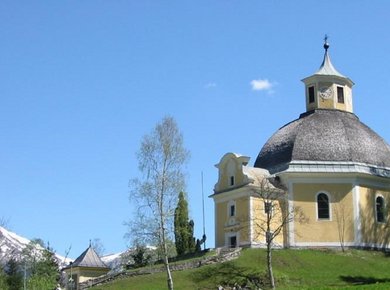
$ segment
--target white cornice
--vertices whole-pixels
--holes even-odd
[[[389,179],[390,183],[390,168],[371,165],[363,163],[352,162],[338,161],[293,161],[286,165],[287,169],[283,171],[278,173],[278,175],[281,174],[306,173],[305,174],[328,173],[343,174],[348,175],[354,174],[354,176],[359,175],[367,175]]]
[[[220,193],[216,193],[210,196],[209,197],[213,198],[215,203],[219,203],[229,201],[233,199],[255,195],[255,191],[257,187],[252,185],[248,185],[232,190],[222,192]]]

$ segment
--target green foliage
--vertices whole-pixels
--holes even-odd
[[[42,257],[36,264],[33,270],[31,279],[37,284],[43,286],[39,289],[54,289],[60,279],[60,275],[58,266],[57,261],[54,254],[50,248],[46,248],[42,253]],[[45,284],[47,288],[42,288]]]
[[[386,270],[390,265],[390,257],[382,252],[355,250],[350,250],[345,252],[328,250],[286,250],[274,250],[274,266],[277,289],[383,289],[390,289],[390,273]],[[247,285],[250,290],[260,286],[261,289],[267,289],[268,285],[266,274],[266,251],[262,249],[248,249],[242,251],[241,256],[236,260],[189,270],[173,272],[176,289],[184,290],[217,289],[218,285],[232,288],[236,282],[239,286]],[[161,290],[166,289],[166,277],[163,272],[150,275],[144,275],[115,281],[109,284],[94,287],[90,290]]]
[[[29,290],[52,290],[56,288],[57,283],[53,284],[53,282],[51,278],[45,275],[44,276],[34,275],[28,279],[27,286]]]
[[[28,289],[47,290],[55,289],[60,278],[60,274],[58,264],[55,255],[50,247],[42,248],[42,240],[34,240],[24,249],[23,254],[23,262],[28,272]]]
[[[6,269],[6,273],[7,275],[6,280],[8,287],[7,289],[12,290],[19,290],[22,288],[23,284],[23,276],[21,272],[20,266],[18,262],[14,259],[12,258],[7,262]]]
[[[137,245],[135,250],[133,254],[130,256],[133,258],[135,267],[142,267],[146,265],[150,262],[151,258],[151,255],[147,253],[147,251],[146,247],[141,245]]]
[[[195,252],[199,253],[200,251],[201,253],[201,242],[198,238],[196,241]]]
[[[5,290],[9,290],[7,281],[7,277],[4,273],[0,273],[0,289]]]
[[[175,243],[177,254],[180,256],[190,253],[193,253],[195,250],[195,240],[193,236],[194,228],[194,222],[191,220],[189,220],[188,209],[188,204],[186,200],[183,192],[179,192],[179,198],[177,206],[175,210],[174,221],[174,225]]]

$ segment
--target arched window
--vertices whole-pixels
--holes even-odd
[[[318,219],[329,219],[330,217],[329,198],[327,194],[323,193],[319,193],[317,196],[317,209]]]
[[[385,220],[384,216],[385,211],[385,207],[384,198],[381,196],[377,196],[375,202],[376,200],[376,221],[379,222],[383,223]]]

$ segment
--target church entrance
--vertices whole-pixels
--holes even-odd
[[[237,238],[236,236],[232,236],[231,238],[230,236],[229,247],[232,248],[236,248],[237,244]]]

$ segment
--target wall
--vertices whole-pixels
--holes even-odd
[[[295,243],[308,246],[313,246],[332,245],[336,246],[340,243],[340,238],[339,234],[343,234],[345,243],[352,243],[354,239],[353,199],[352,192],[352,184],[306,184],[302,183],[293,185],[294,206],[301,212],[300,216],[295,218],[293,227],[295,231],[294,237]],[[317,217],[317,206],[316,197],[318,192],[323,192],[328,193],[330,200],[330,220],[319,220]],[[344,231],[341,229],[343,224],[346,226]],[[345,223],[341,222],[344,217]]]
[[[361,186],[359,192],[360,190],[360,211],[361,219],[360,217],[361,233],[362,243],[368,247],[376,247],[380,248],[385,246],[390,247],[390,227],[389,229],[390,221],[389,217],[390,197],[390,191],[387,191],[374,188],[370,188],[366,186]],[[375,200],[378,195],[383,197],[385,201],[385,222],[381,223],[376,221],[376,207]]]

